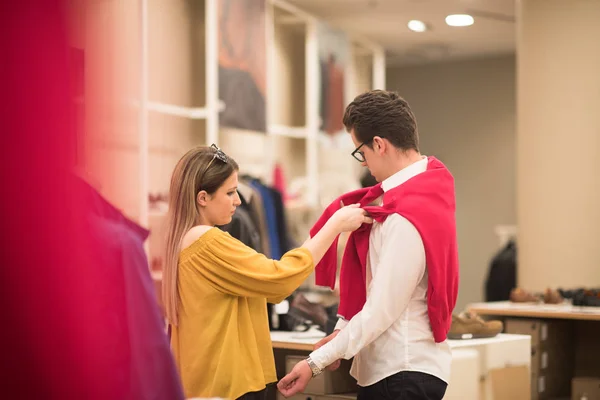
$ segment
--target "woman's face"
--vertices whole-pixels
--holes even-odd
[[[235,170],[216,191],[210,195],[206,195],[204,204],[201,204],[202,213],[206,224],[211,226],[220,225],[225,225],[230,223],[237,207],[241,204],[241,200],[237,191],[238,181],[238,174]]]

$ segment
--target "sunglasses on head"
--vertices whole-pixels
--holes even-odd
[[[212,159],[211,160],[208,164],[201,176],[200,182],[203,182],[203,179],[206,173],[210,167],[213,163],[215,159],[217,159],[222,162],[227,164],[229,159],[227,155],[219,148],[215,144],[211,144],[210,148],[215,150],[215,152]]]
[[[211,159],[211,163],[213,162],[215,158],[216,158],[225,163],[229,162],[228,161],[228,156],[219,148],[214,144],[213,144],[209,147],[215,150],[215,151],[212,161]]]

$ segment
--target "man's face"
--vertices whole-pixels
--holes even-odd
[[[379,176],[378,167],[381,161],[378,153],[368,146],[372,144],[372,142],[364,144],[356,138],[355,133],[353,128],[350,133],[353,142],[356,148],[361,146],[359,150],[363,155],[365,161],[360,164],[368,168],[371,174],[378,182],[382,182]]]

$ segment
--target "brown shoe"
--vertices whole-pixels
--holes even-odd
[[[306,299],[302,293],[298,293],[292,300],[288,314],[297,317],[309,320],[320,327],[325,332],[328,316],[325,307],[320,304],[312,303]]]
[[[549,288],[547,288],[544,294],[544,303],[549,304],[562,304],[564,300],[563,298],[557,290],[553,290]]]
[[[461,339],[489,338],[497,335],[503,331],[503,323],[497,320],[485,321],[474,313],[462,313],[458,315],[453,314],[451,328],[447,338],[456,340]]]
[[[510,296],[510,301],[518,303],[531,302],[539,302],[542,300],[539,296],[526,291],[520,288],[516,288],[511,291]]]

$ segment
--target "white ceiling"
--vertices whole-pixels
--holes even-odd
[[[384,46],[387,52],[388,65],[405,65],[513,53],[515,48],[515,0],[289,0],[287,1],[343,30],[367,38]],[[445,17],[449,14],[467,13],[473,16],[475,20],[474,24],[468,27],[450,27],[445,24]],[[423,33],[412,32],[407,27],[407,22],[412,19],[422,20],[430,26],[430,30]]]

